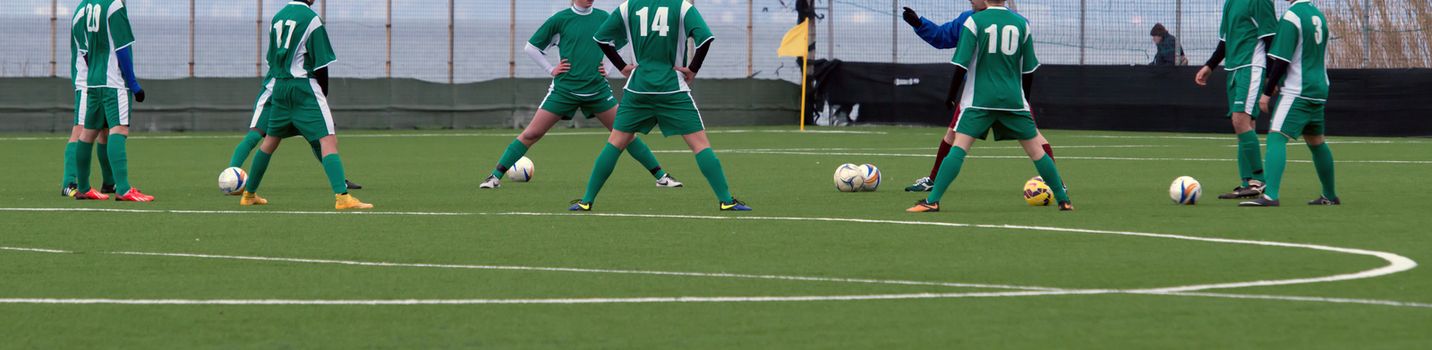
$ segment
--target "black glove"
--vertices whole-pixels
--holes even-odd
[[[904,7],[902,16],[905,22],[911,26],[916,28],[920,27],[922,23],[919,16],[915,11],[908,7]]]
[[[135,101],[139,102],[141,103],[145,101],[145,92],[142,90],[138,90],[133,93]]]

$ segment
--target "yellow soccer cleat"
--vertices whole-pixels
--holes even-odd
[[[260,205],[264,205],[269,204],[267,200],[263,198],[258,196],[254,193],[243,191],[241,195],[240,205],[243,206]]]
[[[363,203],[358,199],[348,194],[335,194],[336,199],[335,210],[369,209],[373,208],[373,204]]]

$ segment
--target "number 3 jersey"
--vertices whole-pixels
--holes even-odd
[[[1307,0],[1301,0],[1295,2],[1284,15],[1280,21],[1271,51],[1269,55],[1290,63],[1288,73],[1281,87],[1281,94],[1321,102],[1327,99],[1330,85],[1325,62],[1328,37],[1327,23],[1323,13]]]
[[[604,23],[593,38],[598,42],[621,48],[629,44],[633,47],[637,68],[628,81],[625,90],[641,94],[669,94],[691,91],[683,78],[673,69],[678,65],[683,66],[688,54],[686,42],[691,37],[698,48],[714,38],[704,19],[692,4],[683,0],[630,0],[621,4]]]
[[[321,19],[318,14],[303,2],[293,1],[279,11],[273,18],[270,24],[269,44],[267,54],[268,71],[267,76],[271,78],[288,79],[309,78],[311,73],[327,66],[336,61],[336,57]]]
[[[961,39],[951,63],[967,69],[960,97],[961,109],[971,108],[1006,111],[1030,111],[1023,89],[1022,74],[1032,73],[1040,66],[1034,52],[1032,35],[1024,18],[1003,7],[990,6],[987,10],[974,14],[963,23]]]

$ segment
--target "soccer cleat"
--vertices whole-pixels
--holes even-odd
[[[1277,200],[1273,200],[1266,196],[1260,196],[1259,198],[1249,201],[1240,202],[1239,205],[1241,207],[1276,207],[1280,205],[1280,202]]]
[[[345,184],[346,188],[350,190],[354,190],[363,189],[363,186],[354,182],[350,180],[345,179]]]
[[[752,211],[753,209],[745,204],[745,203],[733,198],[732,202],[723,202],[719,204],[719,209],[722,211]]]
[[[78,193],[78,185],[75,183],[71,183],[61,188],[61,195],[64,197],[69,197],[74,198]]]
[[[1261,181],[1255,180],[1250,180],[1248,186],[1243,186],[1235,187],[1232,192],[1219,195],[1218,199],[1232,199],[1255,198],[1263,195],[1264,185]]]
[[[1065,201],[1063,202],[1059,202],[1058,205],[1060,211],[1074,211],[1074,208],[1071,202]]]
[[[114,184],[105,184],[101,186],[100,191],[102,193],[109,194],[113,194],[117,192],[116,189],[116,185]]]
[[[335,196],[336,200],[335,209],[340,210],[369,209],[375,207],[371,204],[362,202],[358,199],[346,193],[344,194],[336,194]]]
[[[656,180],[656,187],[661,188],[675,188],[684,187],[683,183],[678,181],[668,174],[664,174],[660,179]]]
[[[240,202],[240,206],[263,205],[269,204],[267,200],[263,198],[258,196],[254,193],[244,191],[240,194],[242,195]]]
[[[906,209],[906,212],[916,213],[935,212],[940,211],[938,202],[934,203],[928,203],[926,199],[922,199],[917,201],[914,207]]]
[[[74,198],[77,200],[106,200],[110,198],[108,195],[100,193],[92,188],[89,191],[75,195]]]
[[[928,192],[932,190],[933,186],[932,180],[928,177],[923,177],[916,180],[915,179],[915,183],[905,188],[905,192]]]
[[[484,182],[479,185],[479,189],[495,189],[501,187],[501,183],[499,179],[495,176],[490,175]]]
[[[144,194],[136,188],[132,188],[124,194],[116,197],[115,198],[116,201],[143,202],[150,202],[156,199],[152,196]]]
[[[1324,196],[1320,196],[1320,197],[1307,203],[1309,205],[1320,206],[1332,206],[1341,204],[1339,198],[1333,198],[1329,199]]]
[[[580,199],[571,201],[571,206],[567,209],[570,211],[591,211],[592,207],[592,203],[588,203],[582,202]]]

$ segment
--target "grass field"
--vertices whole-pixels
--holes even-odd
[[[696,348],[1429,348],[1432,340],[1432,272],[1415,264],[1432,261],[1431,208],[1421,190],[1432,170],[1432,139],[1333,137],[1342,207],[1307,207],[1319,189],[1305,146],[1292,144],[1282,208],[1244,208],[1212,197],[1235,185],[1234,140],[1228,135],[1047,131],[1079,211],[1026,206],[1018,193],[1035,170],[1014,143],[978,143],[939,213],[918,215],[902,211],[921,196],[900,189],[927,172],[941,128],[854,128],[795,133],[786,128],[720,129],[711,134],[736,195],[757,210],[746,214],[720,213],[709,189],[680,139],[647,138],[668,170],[688,187],[659,190],[633,160],[624,158],[590,214],[567,214],[568,201],[580,196],[604,135],[589,129],[555,131],[529,153],[537,168],[534,181],[483,191],[475,189],[515,131],[344,133],[341,145],[350,178],[369,187],[354,194],[378,206],[370,213],[332,215],[332,200],[320,168],[301,143],[291,142],[277,153],[262,192],[272,205],[253,209],[217,192],[214,180],[241,134],[140,134],[130,142],[132,178],[156,203],[77,202],[56,195],[64,140],[60,135],[0,135],[4,166],[0,168],[0,277],[0,348]],[[884,185],[875,193],[838,193],[832,188],[831,171],[845,162],[877,164],[884,172]],[[1208,200],[1190,208],[1171,205],[1165,191],[1173,177],[1190,174],[1204,183]]]

